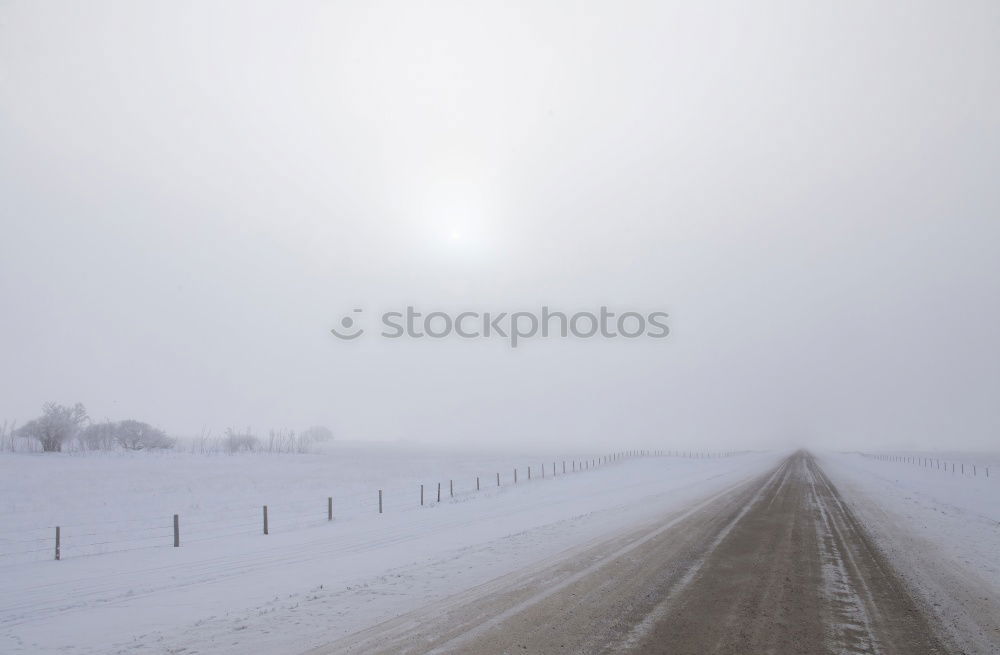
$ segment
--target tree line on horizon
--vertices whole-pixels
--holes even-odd
[[[18,427],[3,425],[0,436],[5,436],[13,448],[13,438],[20,438],[38,442],[43,452],[61,452],[65,445],[76,440],[86,450],[111,450],[120,449],[132,451],[173,449],[178,441],[161,429],[136,419],[92,421],[82,403],[70,406],[47,401],[42,407],[42,414]],[[266,441],[259,438],[250,429],[240,430],[228,428],[213,450],[230,453],[249,452],[307,452],[309,444],[331,441],[335,435],[327,426],[312,426],[297,434],[293,431],[271,430]],[[201,452],[209,450],[202,443]]]

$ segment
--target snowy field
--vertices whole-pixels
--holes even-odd
[[[901,452],[826,454],[819,461],[847,502],[909,584],[920,592],[927,606],[970,652],[992,652],[981,638],[990,632],[996,644],[1000,627],[1000,544],[1000,453]],[[878,459],[872,455],[888,455],[890,459]]]
[[[778,454],[746,454],[724,458],[632,457],[587,469],[599,456],[586,454],[566,459],[567,474],[562,474],[562,456],[459,455],[388,445],[380,447],[339,445],[329,452],[309,455],[195,455],[179,453],[75,456],[3,455],[0,459],[0,536],[3,589],[0,593],[0,653],[226,652],[297,652],[609,535],[696,500],[776,464]],[[53,531],[60,525],[63,560],[53,561]],[[172,514],[180,514],[181,547],[173,548]],[[269,535],[262,535],[262,508],[268,504]],[[327,497],[334,497],[334,521],[327,521]],[[378,490],[383,489],[384,514],[378,514]],[[420,484],[425,484],[425,506],[420,506]],[[437,483],[442,483],[442,503],[437,503]]]
[[[551,475],[555,457],[506,453],[470,454],[396,444],[340,444],[328,445],[323,452],[310,454],[191,454],[182,452],[84,453],[57,455],[28,455],[0,454],[0,567],[17,562],[53,559],[54,527],[61,527],[61,554],[63,558],[147,548],[173,547],[173,515],[178,513],[183,545],[209,541],[230,541],[262,533],[262,506],[268,505],[269,533],[277,534],[328,522],[328,498],[333,498],[334,514],[338,522],[378,513],[378,490],[382,490],[384,513],[394,514],[420,507],[420,484],[425,486],[425,507],[437,501],[437,484],[442,483],[442,496],[463,497],[476,489],[478,475],[481,489],[490,492],[497,487],[497,473],[502,484],[512,484],[516,467],[522,483],[531,476]],[[586,467],[598,455],[578,452],[569,459],[559,457],[558,468]]]

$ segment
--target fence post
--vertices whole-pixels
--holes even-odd
[[[441,499],[441,482],[437,483],[437,502],[440,503]]]
[[[268,510],[267,505],[263,505],[263,535],[269,535],[268,526]]]
[[[517,484],[517,470],[515,467],[514,472],[514,484]]]
[[[420,486],[420,505],[423,506],[424,504],[424,486],[422,483]]]
[[[478,475],[476,478],[476,488],[478,492],[480,489],[480,479]]]
[[[332,521],[333,517],[333,501],[332,497],[328,497],[328,521]]]
[[[499,471],[496,475],[497,486],[500,487],[500,476]]]
[[[528,465],[527,470],[528,480],[531,480],[531,467],[529,466]]]
[[[174,513],[173,518],[173,547],[179,547],[180,543],[179,536],[179,515]]]
[[[449,480],[449,485],[450,497],[452,497],[454,496],[453,487],[453,480]]]
[[[380,489],[378,492],[378,513],[381,514],[383,513],[383,490]]]
[[[55,530],[55,551],[54,556],[57,561],[61,559],[61,534],[60,527],[56,525]]]

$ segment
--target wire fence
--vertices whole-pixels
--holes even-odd
[[[991,472],[990,465],[977,462],[956,461],[925,455],[903,455],[888,453],[861,453],[864,457],[878,461],[890,463],[907,464],[925,469],[938,471],[956,476],[975,478],[982,477],[986,479],[991,479]],[[995,470],[992,477],[996,478]]]
[[[0,567],[27,562],[181,546],[211,541],[289,532],[321,525],[335,520],[360,516],[414,511],[433,507],[442,503],[466,500],[477,495],[489,495],[510,487],[592,471],[630,459],[645,457],[677,457],[699,459],[731,457],[744,451],[715,452],[660,450],[630,450],[584,459],[553,460],[458,479],[448,478],[430,483],[399,483],[389,487],[346,490],[313,500],[282,500],[270,506],[220,505],[185,516],[179,514],[153,517],[132,517],[93,521],[73,521],[52,525],[14,528],[10,534],[0,534]]]

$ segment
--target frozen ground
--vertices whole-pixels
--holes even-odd
[[[7,557],[0,557],[0,653],[72,652],[263,653],[302,651],[632,527],[669,510],[684,507],[735,482],[774,467],[778,454],[750,454],[718,459],[634,458],[562,476],[562,457],[457,456],[389,447],[339,448],[330,454],[270,456],[199,456],[175,454],[126,456],[70,456],[6,455],[0,458],[0,542]],[[52,527],[61,525],[65,544],[63,561],[52,562]],[[172,549],[171,514],[180,513],[182,547]],[[261,507],[268,503],[270,535],[261,535]],[[334,496],[336,520],[326,521],[326,497]],[[385,514],[377,514],[377,489],[384,489]],[[419,507],[419,484],[424,483],[427,506]],[[443,482],[443,503],[436,504],[436,482]],[[455,479],[455,498],[449,497],[449,479]],[[513,486],[513,467],[518,467],[519,485]],[[567,459],[567,469],[587,458]],[[477,474],[483,490],[474,491]]]
[[[995,644],[1000,644],[1000,470],[1000,455],[993,453],[895,452],[896,456],[930,464],[922,466],[904,461],[885,461],[858,454],[826,454],[820,460],[821,466],[835,484],[848,504],[907,582],[920,593],[928,609],[943,625],[959,648],[967,652],[997,652]],[[966,463],[966,475],[943,468],[943,462]],[[990,468],[990,478],[984,474],[987,464]],[[976,476],[970,470],[975,463]]]

